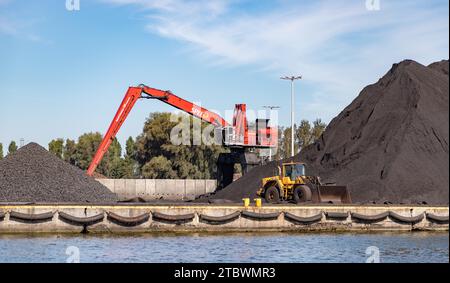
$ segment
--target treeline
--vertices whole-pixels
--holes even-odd
[[[216,178],[216,161],[220,153],[226,151],[223,147],[215,145],[200,145],[196,146],[186,145],[172,145],[170,138],[171,131],[179,123],[170,121],[171,113],[152,113],[146,121],[142,133],[135,139],[129,137],[126,142],[124,155],[121,144],[115,139],[95,172],[109,178],[138,178],[211,179]],[[51,141],[48,146],[50,152],[83,170],[88,168],[102,140],[102,135],[98,133],[88,133],[79,137],[77,141],[71,140],[56,139]],[[210,124],[202,122],[202,129]],[[189,117],[192,131],[192,117]],[[192,135],[190,144],[193,144]]]
[[[302,120],[299,125],[294,124],[294,150],[295,154],[299,153],[302,149],[311,144],[320,137],[326,128],[327,125],[319,119],[316,119],[312,124],[306,120]],[[279,127],[279,133],[278,150],[274,158],[276,160],[287,158],[291,156],[291,127]]]
[[[8,153],[6,154],[10,154],[13,153],[17,151],[18,147],[15,141],[11,141],[8,147]],[[3,145],[4,144],[0,143],[0,160],[3,159],[4,155],[3,149]]]
[[[95,172],[109,178],[137,178],[212,179],[216,178],[217,170],[216,164],[219,154],[228,150],[223,147],[216,145],[172,145],[170,138],[171,131],[179,123],[170,121],[171,113],[151,113],[144,125],[143,132],[136,138],[129,137],[124,147],[115,139]],[[102,140],[102,135],[98,133],[85,133],[76,140],[66,139],[54,139],[48,145],[49,151],[73,165],[83,170],[87,170]],[[295,137],[295,152],[297,153],[304,147],[318,139],[325,129],[327,125],[317,118],[312,124],[306,120],[302,120],[299,125],[294,125]],[[291,156],[291,127],[279,127],[279,146],[273,159],[278,160]],[[8,153],[16,152],[18,146],[12,141],[8,148]],[[193,117],[189,116],[191,131],[193,127]],[[0,160],[3,156],[3,147],[0,143]],[[202,122],[201,127],[206,128],[209,124]],[[190,134],[190,143],[193,144],[193,138]]]
[[[99,133],[86,133],[79,137],[77,141],[69,139],[65,140],[61,139],[53,139],[48,145],[49,151],[73,165],[78,167],[83,170],[87,170],[102,140],[102,135]],[[134,159],[135,151],[135,141],[130,137],[126,142],[125,152],[122,156],[122,147],[116,138],[114,139],[106,154],[104,156],[102,161],[97,168],[97,173],[109,178],[134,178],[136,175],[135,163]]]

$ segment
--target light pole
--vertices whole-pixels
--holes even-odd
[[[263,106],[263,108],[270,109],[270,115],[272,115],[271,111],[274,109],[278,109],[281,107],[277,106]],[[269,161],[272,161],[272,147],[269,147]]]
[[[293,157],[295,152],[294,151],[294,81],[300,79],[302,79],[302,76],[286,76],[279,78],[285,80],[290,80],[291,82],[291,156]]]

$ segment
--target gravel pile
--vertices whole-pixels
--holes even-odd
[[[19,149],[16,153],[9,155],[4,159],[0,161],[0,202],[32,202],[36,203],[40,202],[103,203],[112,203],[117,201],[116,195],[94,179],[86,175],[85,172],[69,164],[47,151],[46,149],[35,143],[31,143]]]
[[[308,166],[308,174],[321,176],[324,181],[348,186],[354,202],[365,203],[412,203],[449,204],[449,153],[448,149],[449,133],[449,62],[446,60],[434,63],[427,67],[410,60],[393,65],[389,72],[375,84],[366,87],[352,103],[333,119],[320,139],[305,149],[293,159],[304,161]],[[257,168],[214,195],[199,201],[207,201],[215,199],[227,199],[240,202],[243,197],[254,197],[262,177],[272,175],[277,163],[270,164]]]

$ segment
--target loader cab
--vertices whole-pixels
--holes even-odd
[[[285,178],[289,178],[293,183],[298,177],[302,176],[305,176],[305,164],[301,163],[285,163],[284,165],[283,163],[282,177]]]

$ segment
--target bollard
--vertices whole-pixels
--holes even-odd
[[[262,206],[262,202],[261,198],[256,198],[254,199],[255,203],[256,208],[257,207],[261,207]]]
[[[243,199],[244,207],[248,207],[250,203],[250,199],[248,198],[243,198],[242,201]]]

